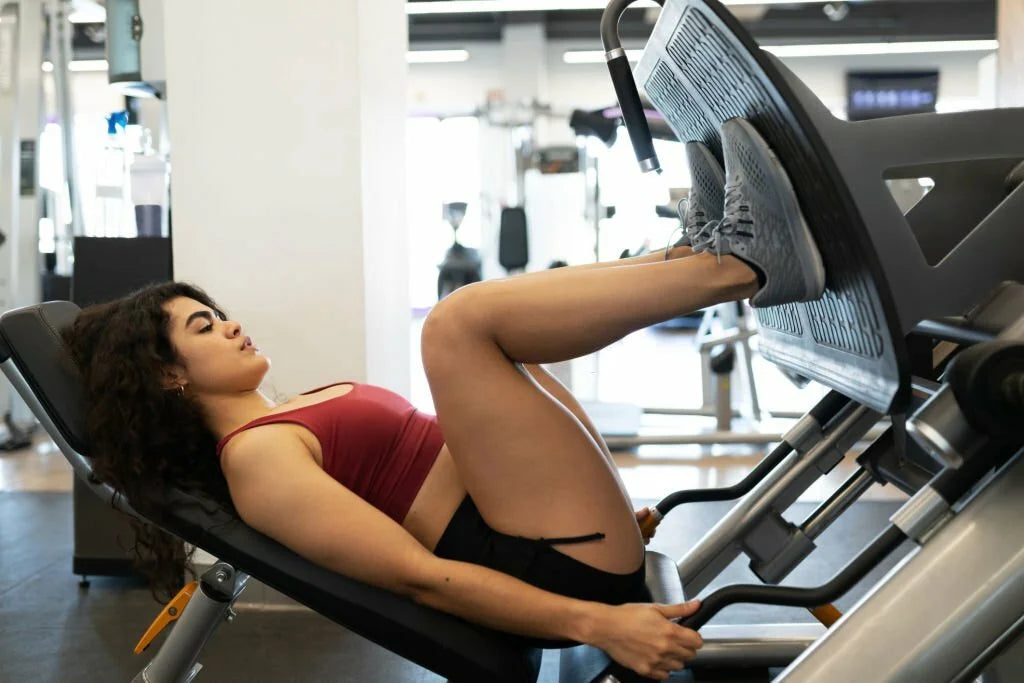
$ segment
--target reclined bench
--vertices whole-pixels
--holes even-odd
[[[907,537],[922,546],[821,639],[822,628],[775,638],[766,633],[745,641],[712,637],[714,626],[703,629],[706,644],[694,666],[784,666],[801,656],[782,677],[789,681],[858,680],[864,664],[849,653],[867,651],[899,681],[915,671],[965,672],[992,661],[1024,632],[1024,525],[1005,521],[1024,518],[1024,462],[1016,455],[1024,437],[957,398],[975,391],[1000,408],[1003,395],[992,397],[966,379],[940,384],[931,350],[936,339],[964,346],[1003,335],[990,344],[1014,345],[1024,336],[1022,287],[999,283],[1024,279],[1024,252],[1011,237],[1024,207],[1024,190],[1004,187],[1003,179],[1024,157],[1024,117],[1018,109],[852,123],[836,121],[780,63],[760,51],[727,10],[714,0],[670,0],[664,10],[637,73],[649,96],[682,140],[701,140],[720,155],[717,127],[729,117],[747,116],[774,148],[792,177],[829,271],[828,291],[818,302],[760,310],[763,352],[775,362],[834,389],[743,482],[732,488],[676,495],[665,507],[701,500],[740,499],[735,507],[679,564],[659,553],[648,553],[648,587],[656,601],[675,602],[699,593],[726,565],[743,553],[766,584],[778,584],[814,547],[813,539],[873,483],[893,483],[914,496],[879,536],[830,581],[818,588],[730,587],[709,595],[687,625],[700,626],[726,605],[746,601],[816,607],[840,596]],[[533,682],[538,676],[541,652],[516,646],[505,636],[323,569],[295,555],[199,493],[176,490],[154,523],[216,557],[156,657],[135,680],[156,683],[193,680],[202,647],[252,576],[353,631],[453,681]],[[114,493],[92,476],[82,421],[80,378],[58,333],[79,311],[69,302],[50,302],[5,313],[0,320],[0,366],[82,479],[108,501]],[[863,468],[800,526],[782,519],[782,512],[885,414],[893,426],[859,458]],[[942,631],[914,623],[914,602],[928,593],[913,578],[940,580],[944,569],[960,580],[943,589],[971,609],[955,611]],[[593,647],[581,646],[561,651],[561,681],[639,681]],[[905,217],[895,208],[883,177],[936,177],[937,187]],[[982,492],[954,516],[951,508],[987,475]],[[878,654],[897,643],[915,651],[914,659]],[[907,439],[906,425],[921,439],[921,449]],[[126,500],[115,498],[118,508],[138,517]],[[978,556],[988,557],[989,567],[968,566]],[[985,369],[992,360],[983,354],[971,361]],[[990,529],[965,538],[965,526]]]

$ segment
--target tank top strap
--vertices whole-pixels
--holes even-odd
[[[320,414],[325,400],[313,404],[264,416],[243,425],[224,436],[216,445],[216,456],[219,460],[223,448],[229,440],[239,433],[248,429],[267,424],[278,422],[287,422],[301,424],[316,433],[317,429],[311,418]],[[342,384],[352,384],[352,389],[349,393],[356,391],[359,387],[359,383],[349,381],[347,382],[336,382],[304,392],[298,395],[309,395]]]
[[[216,456],[219,458],[228,441],[238,434],[249,429],[263,425],[282,422],[295,423],[301,424],[312,431],[316,432],[315,425],[308,420],[302,415],[310,409],[314,408],[319,404],[314,405],[283,412],[262,417],[245,424],[228,434],[217,443],[216,450]]]

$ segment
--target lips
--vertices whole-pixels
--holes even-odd
[[[247,336],[245,338],[241,347],[241,350],[244,350],[249,347],[252,346],[252,342],[251,338]]]

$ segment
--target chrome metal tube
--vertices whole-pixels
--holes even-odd
[[[866,468],[862,468],[844,482],[830,498],[813,511],[801,525],[801,530],[808,538],[813,539],[820,535],[827,528],[846,510],[864,494],[875,482],[871,473]]]
[[[805,453],[794,451],[763,480],[731,509],[679,562],[677,566],[688,597],[697,594],[705,587],[741,552],[740,545],[743,538],[760,520],[769,509],[781,510],[789,506],[821,475],[841,460],[846,450],[855,443],[878,420],[879,415],[865,407],[850,404],[845,406],[832,422],[832,426],[820,441]]]
[[[972,664],[1017,623],[1024,610],[1024,507],[1024,458],[1018,456],[951,520],[932,535],[924,545],[910,554],[818,641],[776,679],[774,683],[862,683],[865,675],[865,655],[869,652],[871,671],[884,672],[886,683],[917,683],[921,681],[949,681]]]

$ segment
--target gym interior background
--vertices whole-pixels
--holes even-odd
[[[332,378],[376,383],[406,395],[420,410],[433,411],[418,352],[422,320],[439,298],[466,282],[653,251],[668,245],[679,220],[676,206],[691,186],[683,145],[668,130],[654,141],[665,172],[656,177],[639,172],[619,116],[600,41],[601,3],[518,0],[313,0],[292,4],[189,0],[16,0],[0,9],[0,309],[59,299],[89,303],[127,291],[142,278],[188,280],[204,286],[250,329],[274,362],[267,389],[281,400]],[[723,306],[639,332],[599,353],[550,368],[584,403],[611,445],[625,483],[638,508],[678,489],[729,486],[746,476],[794,421],[827,393],[826,387],[783,372],[759,356],[756,321],[744,307]],[[1,381],[7,440],[0,455],[0,681],[130,680],[148,658],[130,651],[160,609],[130,572],[92,492],[75,488],[71,467],[9,384]],[[1024,0],[880,0],[856,2],[725,3],[760,46],[776,55],[837,118],[853,120],[918,112],[956,112],[1024,105]],[[207,680],[444,680],[260,585],[235,606],[244,617],[218,632],[202,657]],[[817,585],[842,567],[908,497],[895,486],[875,486],[819,539],[819,550],[784,581],[785,585]],[[729,507],[718,502],[683,511],[666,522],[651,546],[670,556],[684,555]],[[635,62],[660,14],[654,2],[640,2],[623,17],[619,36]],[[858,470],[856,446],[841,464],[801,494],[793,514],[804,517]],[[722,613],[718,624],[783,623],[804,620],[798,609],[744,605]],[[907,210],[933,187],[930,177],[891,182],[895,201]],[[836,605],[847,610],[898,558],[881,564]],[[757,580],[743,562],[736,561],[710,587]],[[558,657],[546,653],[540,681],[558,681]]]

